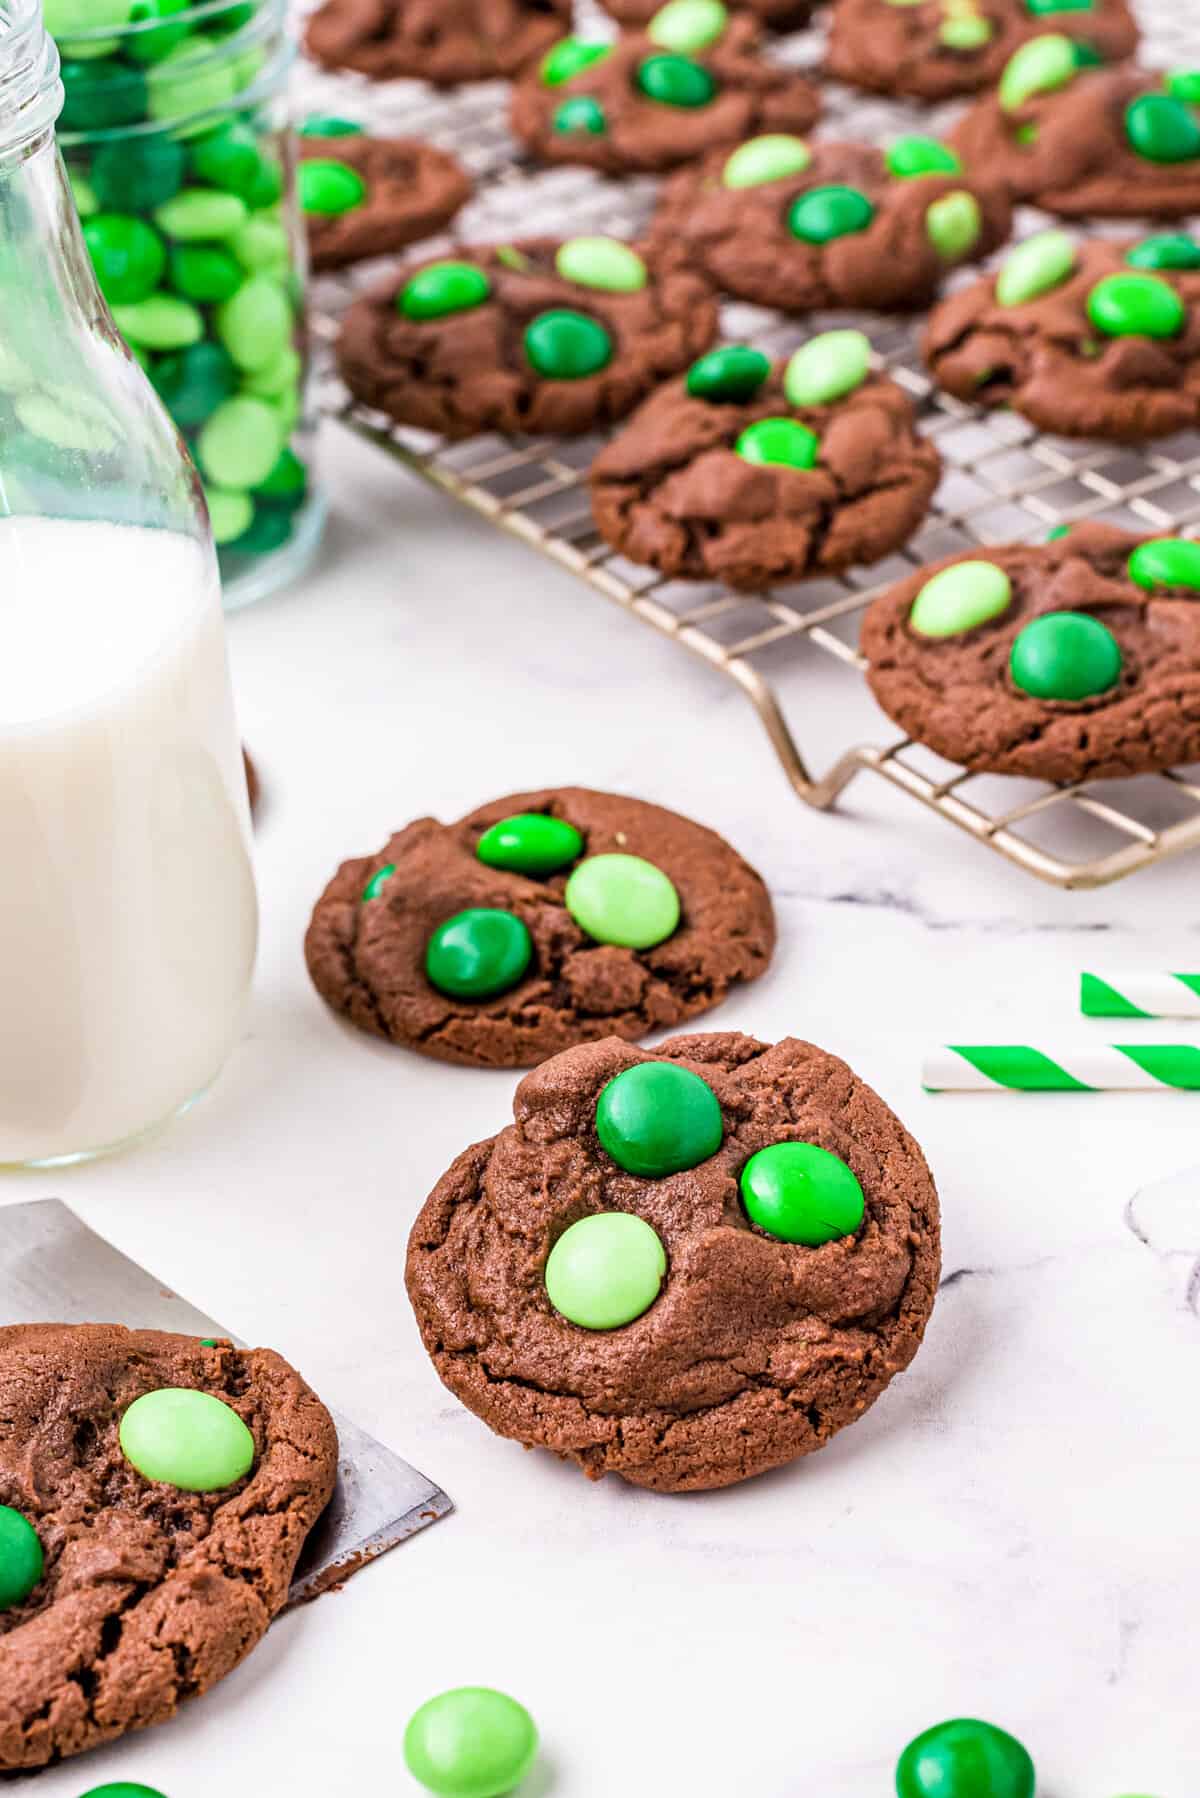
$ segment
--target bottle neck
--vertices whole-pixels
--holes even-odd
[[[60,77],[58,50],[44,26],[39,0],[0,0],[0,164],[26,156],[37,146],[48,140],[63,103],[63,89]]]

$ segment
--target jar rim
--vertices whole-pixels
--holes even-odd
[[[165,23],[174,26],[190,26],[203,23],[231,10],[238,0],[193,0],[193,4],[166,18],[152,17],[115,26],[98,26],[72,32],[61,40],[60,49],[65,46],[68,56],[72,45],[79,44],[85,46],[98,41],[123,43],[162,29]],[[255,10],[253,18],[222,42],[219,49],[237,41],[244,32],[249,33],[261,18],[273,21],[281,17],[286,10],[287,0],[253,0]],[[14,0],[14,4],[21,5],[23,0]]]

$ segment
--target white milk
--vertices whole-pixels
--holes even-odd
[[[234,1042],[254,960],[258,912],[249,853],[249,816],[226,664],[219,593],[211,561],[195,542],[177,534],[108,523],[11,518],[0,520],[0,1164],[68,1156],[112,1145],[167,1117],[212,1081]]]

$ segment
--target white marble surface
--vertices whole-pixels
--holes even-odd
[[[267,787],[257,855],[265,928],[255,994],[242,1045],[213,1093],[165,1136],[134,1154],[67,1174],[8,1177],[0,1202],[55,1194],[231,1328],[285,1350],[323,1392],[444,1484],[459,1510],[348,1586],[278,1625],[247,1666],[171,1726],[40,1778],[41,1798],[71,1798],[104,1779],[144,1780],[173,1798],[409,1794],[398,1748],[404,1720],[422,1698],[453,1683],[493,1682],[523,1697],[541,1722],[546,1755],[524,1798],[887,1798],[896,1753],[917,1730],[951,1713],[991,1716],[1025,1738],[1040,1765],[1039,1798],[1192,1797],[1200,1783],[1195,1721],[1197,1427],[1200,1321],[1187,1299],[1200,1248],[1200,1180],[1143,1200],[1131,1228],[1126,1209],[1136,1191],[1200,1160],[1195,1097],[926,1097],[917,1083],[925,1043],[1072,1032],[1075,974],[1089,957],[1124,967],[1197,965],[1196,860],[1165,867],[1093,896],[1045,889],[879,787],[860,782],[844,815],[814,816],[793,800],[744,701],[703,667],[335,430],[328,460],[337,511],[321,564],[299,589],[233,620],[230,639],[242,721]],[[727,834],[766,874],[780,909],[781,947],[772,972],[713,1019],[769,1037],[795,1031],[847,1056],[902,1114],[925,1147],[943,1192],[947,1280],[920,1358],[861,1424],[810,1461],[724,1494],[672,1499],[602,1484],[494,1438],[439,1386],[420,1348],[401,1282],[406,1229],[425,1192],[459,1148],[505,1122],[513,1077],[442,1068],[348,1032],[326,1013],[307,982],[300,944],[309,907],[335,862],[422,811],[451,817],[505,790],[571,780],[627,790],[682,808]]]

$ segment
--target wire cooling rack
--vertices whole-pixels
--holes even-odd
[[[1005,777],[972,775],[895,732],[868,694],[857,644],[860,615],[877,593],[928,561],[988,545],[1043,538],[1052,526],[1098,517],[1144,533],[1200,534],[1200,430],[1183,433],[1142,450],[1041,436],[1015,413],[984,413],[933,389],[916,351],[920,320],[856,316],[890,375],[910,393],[945,462],[944,477],[929,518],[904,551],[871,568],[746,597],[718,584],[672,582],[613,553],[593,527],[586,475],[604,437],[560,440],[487,436],[451,445],[352,402],[331,371],[321,376],[323,409],[458,501],[581,578],[589,587],[735,683],[751,702],[795,793],[810,806],[828,809],[859,775],[874,775],[1038,878],[1065,888],[1097,888],[1200,844],[1200,766],[1126,781],[1055,786]],[[302,63],[297,110],[348,114],[377,131],[418,135],[455,152],[476,181],[476,195],[455,224],[454,241],[485,241],[539,233],[636,235],[652,208],[656,184],[648,179],[614,183],[579,169],[540,170],[523,160],[507,129],[507,87],[492,83],[442,95],[417,82],[370,83],[354,75],[333,76]],[[924,111],[827,83],[823,135],[883,141],[907,129],[941,130],[956,109]],[[1200,19],[1180,0],[1140,0],[1145,62],[1167,66],[1200,63]],[[722,308],[723,333],[781,356],[847,314],[794,321],[738,302]],[[315,283],[317,336],[332,341],[339,313],[380,271],[378,264]],[[820,65],[824,34],[819,26],[775,43],[771,54],[797,66]],[[577,29],[606,33],[612,28],[582,0]],[[1028,208],[1017,221],[1018,237],[1048,222]]]

